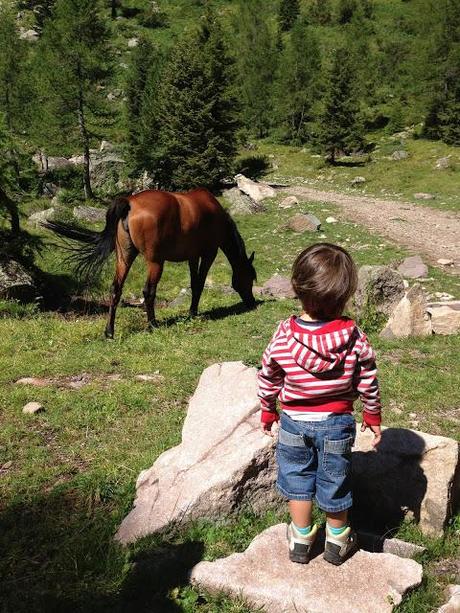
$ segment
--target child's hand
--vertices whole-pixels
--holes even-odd
[[[364,420],[361,427],[361,432],[365,432],[365,430],[369,427],[374,434],[374,439],[372,442],[372,447],[377,447],[381,441],[382,436],[381,432],[381,428],[380,425],[368,425]]]
[[[268,435],[269,436],[274,437],[274,433],[272,429],[273,423],[261,423],[261,428],[264,434]]]

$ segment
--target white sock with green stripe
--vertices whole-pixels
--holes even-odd
[[[328,529],[332,535],[337,536],[338,536],[344,533],[348,527],[347,525],[337,528],[331,527],[328,523]]]
[[[299,534],[303,536],[308,536],[308,535],[311,531],[311,525],[309,525],[303,528],[298,527],[293,521],[292,524],[293,526]]]

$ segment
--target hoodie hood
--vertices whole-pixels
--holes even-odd
[[[343,362],[348,352],[357,330],[355,322],[347,318],[341,318],[330,322],[316,330],[307,330],[297,324],[293,315],[286,323],[286,338],[292,356],[299,366],[312,373],[321,373],[333,370]]]

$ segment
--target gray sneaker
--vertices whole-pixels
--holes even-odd
[[[348,559],[358,548],[357,537],[355,532],[349,527],[340,535],[335,535],[331,533],[328,526],[326,524],[326,539],[325,544],[324,559],[328,562],[335,565],[340,565]]]
[[[292,521],[287,527],[287,537],[289,544],[289,559],[293,562],[305,564],[308,563],[311,549],[316,537],[318,529],[315,523],[307,536],[303,536],[296,528]]]

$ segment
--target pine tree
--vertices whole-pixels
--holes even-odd
[[[299,0],[281,0],[280,3],[278,13],[278,21],[280,26],[280,30],[284,32],[289,31],[293,26],[300,12]]]
[[[333,54],[332,62],[325,87],[324,104],[318,118],[319,127],[317,141],[330,163],[335,163],[337,155],[348,155],[360,149],[364,145],[363,130],[359,100],[353,76],[356,72],[354,56],[349,43],[340,48],[336,49]]]
[[[460,2],[456,0],[445,0],[436,7],[441,20],[441,27],[435,44],[436,54],[434,84],[434,93],[425,122],[425,132],[427,136],[438,138],[449,144],[460,146]]]
[[[288,141],[294,144],[299,144],[307,141],[312,136],[315,105],[320,96],[320,82],[321,56],[318,38],[312,27],[308,25],[307,20],[300,20],[295,25],[288,40],[280,62],[281,68],[277,84],[276,109],[278,118]]]
[[[110,61],[107,25],[99,2],[92,0],[57,0],[53,18],[47,21],[38,48],[38,67],[43,105],[40,109],[42,130],[41,138],[44,145],[52,144],[56,147],[78,146],[83,153],[84,161],[83,185],[86,199],[93,196],[90,177],[90,144],[96,127],[106,120],[108,113],[104,94],[99,85],[107,78]]]
[[[164,71],[162,86],[158,96],[157,114],[152,116],[154,123],[152,132],[158,131],[153,159],[153,173],[161,188],[186,189],[200,185],[212,188],[218,186],[222,179],[229,174],[237,150],[236,139],[238,124],[236,116],[237,102],[232,93],[230,62],[224,45],[222,31],[214,16],[208,13],[199,32],[189,34],[178,42]]]
[[[235,30],[238,34],[235,43],[237,50],[238,84],[242,101],[242,112],[243,122],[249,131],[260,137],[267,136],[272,117],[272,107],[273,83],[276,70],[276,37],[270,28],[266,17],[265,2],[261,0],[240,0]]]

